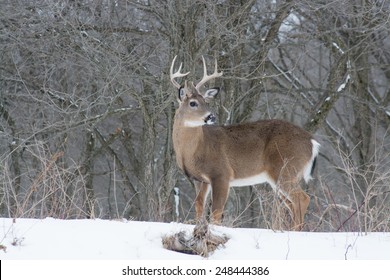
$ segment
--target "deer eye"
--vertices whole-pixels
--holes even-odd
[[[197,107],[198,105],[198,103],[194,101],[192,101],[189,103],[190,107]]]

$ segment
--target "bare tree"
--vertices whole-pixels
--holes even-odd
[[[171,141],[172,120],[176,95],[169,84],[168,67],[174,55],[178,55],[196,78],[201,70],[201,55],[217,59],[225,77],[217,82],[222,89],[221,97],[214,103],[220,124],[233,123],[262,118],[283,118],[302,126],[314,133],[322,146],[315,183],[307,187],[315,202],[309,208],[308,230],[389,229],[390,221],[384,217],[389,211],[389,145],[390,79],[389,2],[381,0],[326,1],[282,0],[273,1],[239,0],[213,1],[200,0],[130,1],[65,1],[47,0],[38,2],[2,0],[0,12],[0,142],[1,214],[9,216],[99,217],[165,221],[191,219],[194,210],[191,204],[194,194],[184,176],[177,172]],[[232,191],[225,222],[241,226],[267,226],[275,200],[266,186]],[[180,187],[179,218],[174,203],[173,187]],[[66,205],[67,212],[53,206]]]

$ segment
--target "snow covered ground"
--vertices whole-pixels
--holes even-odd
[[[125,276],[135,279],[188,279],[182,276],[151,276],[126,274],[127,270],[136,267],[155,267],[206,268],[207,276],[190,278],[195,279],[215,279],[218,267],[227,266],[238,266],[242,267],[266,265],[270,272],[266,279],[283,279],[298,275],[300,280],[313,278],[313,274],[319,279],[348,279],[382,278],[390,265],[390,233],[335,233],[282,232],[260,229],[248,229],[211,226],[214,233],[227,235],[230,239],[224,246],[218,249],[206,259],[196,255],[188,255],[167,250],[162,247],[162,237],[185,230],[191,233],[194,226],[176,223],[160,223],[110,220],[62,220],[47,218],[42,220],[34,219],[13,219],[0,218],[0,240],[3,250],[0,250],[0,258],[2,262],[1,279],[78,279],[121,279]],[[222,274],[223,278],[250,279],[253,275],[234,274],[232,275]],[[345,262],[344,260],[366,260],[360,261]]]
[[[176,223],[160,223],[125,221],[93,220],[60,220],[48,218],[42,220],[34,219],[13,219],[0,218],[0,244],[7,247],[0,252],[0,259],[55,259],[59,260],[70,259],[142,259],[181,259],[198,260],[204,258],[194,255],[188,255],[163,249],[161,240],[164,235],[171,234],[184,230],[191,232],[194,226]],[[362,260],[375,259],[390,260],[390,233],[370,233],[366,234],[346,232],[338,233],[280,232],[275,232],[271,230],[231,228],[212,226],[212,232],[227,235],[230,239],[225,245],[213,253],[208,259],[214,260],[235,259],[300,260],[354,260],[358,259]]]

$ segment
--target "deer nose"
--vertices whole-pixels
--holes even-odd
[[[208,124],[214,124],[216,120],[216,118],[214,114],[209,114],[205,119],[205,123]]]

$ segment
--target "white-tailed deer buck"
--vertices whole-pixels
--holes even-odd
[[[312,135],[296,125],[280,120],[260,120],[255,122],[224,126],[215,125],[215,116],[210,111],[208,102],[218,94],[220,88],[213,88],[202,91],[202,87],[207,82],[224,74],[217,71],[217,62],[216,60],[214,74],[208,75],[205,61],[202,56],[204,76],[196,85],[186,81],[183,87],[175,79],[190,74],[181,72],[182,64],[174,74],[175,57],[172,62],[170,69],[170,78],[173,84],[178,90],[179,107],[176,111],[173,126],[173,143],[178,166],[188,177],[194,180],[197,193],[195,206],[197,221],[203,217],[204,205],[210,189],[212,193],[212,222],[220,223],[229,192],[229,188],[233,186],[246,186],[268,182],[276,193],[282,198],[290,211],[292,219],[292,229],[301,231],[310,198],[302,189],[299,184],[303,177],[306,182],[311,179],[311,175],[319,149],[320,144],[313,139]]]

